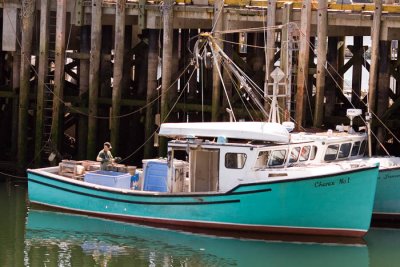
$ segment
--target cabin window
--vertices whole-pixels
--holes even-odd
[[[364,155],[366,147],[367,142],[365,140],[363,141],[362,141],[359,153],[359,155]]]
[[[284,164],[286,156],[286,150],[276,150],[271,152],[268,163],[268,166],[279,166]]]
[[[347,158],[349,156],[351,148],[351,143],[345,143],[341,144],[339,152],[338,158]]]
[[[314,160],[316,156],[317,152],[317,146],[312,146],[312,147],[310,155],[310,160]]]
[[[225,156],[225,167],[229,169],[241,169],[244,167],[247,157],[247,155],[243,153],[226,153]]]
[[[292,163],[297,162],[297,161],[299,157],[300,151],[300,147],[296,147],[292,149],[290,155],[289,159],[289,163]]]
[[[299,156],[299,161],[307,161],[309,157],[311,148],[310,146],[305,146],[301,149],[300,158]]]
[[[339,147],[339,145],[329,145],[326,151],[324,159],[326,161],[331,161],[336,159],[338,153]]]
[[[354,142],[351,152],[351,156],[357,156],[359,152],[360,146],[360,141],[355,141],[357,142]]]

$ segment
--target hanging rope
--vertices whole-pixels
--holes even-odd
[[[23,18],[29,17],[33,15],[35,10],[35,0],[22,0],[21,7],[21,11],[20,15],[22,19]]]

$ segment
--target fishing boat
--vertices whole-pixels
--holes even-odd
[[[168,158],[144,161],[142,187],[135,190],[104,185],[104,176],[99,181],[86,179],[82,181],[69,177],[63,176],[58,167],[52,167],[28,170],[28,185],[30,202],[68,211],[122,220],[218,229],[267,232],[346,236],[361,237],[369,230],[378,172],[378,164],[361,161],[357,163],[340,162],[319,164],[309,164],[305,166],[291,166],[287,160],[289,152],[294,145],[290,141],[291,135],[285,126],[277,123],[257,122],[218,122],[216,123],[167,123],[161,125],[160,135],[172,138],[168,145]],[[94,174],[89,171],[85,175],[92,178]]]

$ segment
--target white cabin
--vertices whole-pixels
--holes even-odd
[[[160,135],[175,138],[168,143],[168,187],[170,192],[203,192],[228,191],[240,184],[259,181],[285,179],[301,176],[302,168],[294,168],[313,164],[319,164],[325,161],[329,162],[351,157],[357,158],[364,154],[365,147],[364,136],[359,135],[351,142],[346,138],[335,137],[329,138],[323,136],[319,139],[312,135],[308,138],[306,134],[290,134],[284,126],[275,123],[253,122],[242,122],[238,123],[168,123],[161,126]],[[186,166],[186,174],[182,176],[175,168],[176,163],[182,164]],[[308,168],[308,175],[313,171]]]

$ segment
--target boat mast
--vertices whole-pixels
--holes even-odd
[[[278,90],[280,83],[281,80],[285,77],[285,73],[278,67],[276,67],[271,73],[270,75],[273,80],[273,84],[272,82],[273,88],[272,100],[271,104],[269,118],[269,122],[278,123],[280,123],[279,108],[278,101],[277,99],[279,95],[278,94]],[[266,84],[270,86],[270,83]],[[284,97],[287,95],[283,95]]]
[[[211,47],[215,52],[214,54],[220,57],[221,58],[219,58],[226,68],[228,68],[231,72],[238,80],[241,86],[242,87],[243,87],[255,104],[259,109],[263,115],[266,120],[268,120],[269,116],[269,115],[265,110],[263,105],[257,97],[253,90],[248,84],[246,80],[239,72],[236,68],[235,64],[232,61],[223,51],[218,45],[210,33],[201,33],[200,36],[207,39],[211,43]],[[217,60],[219,59],[215,59],[213,60]]]

